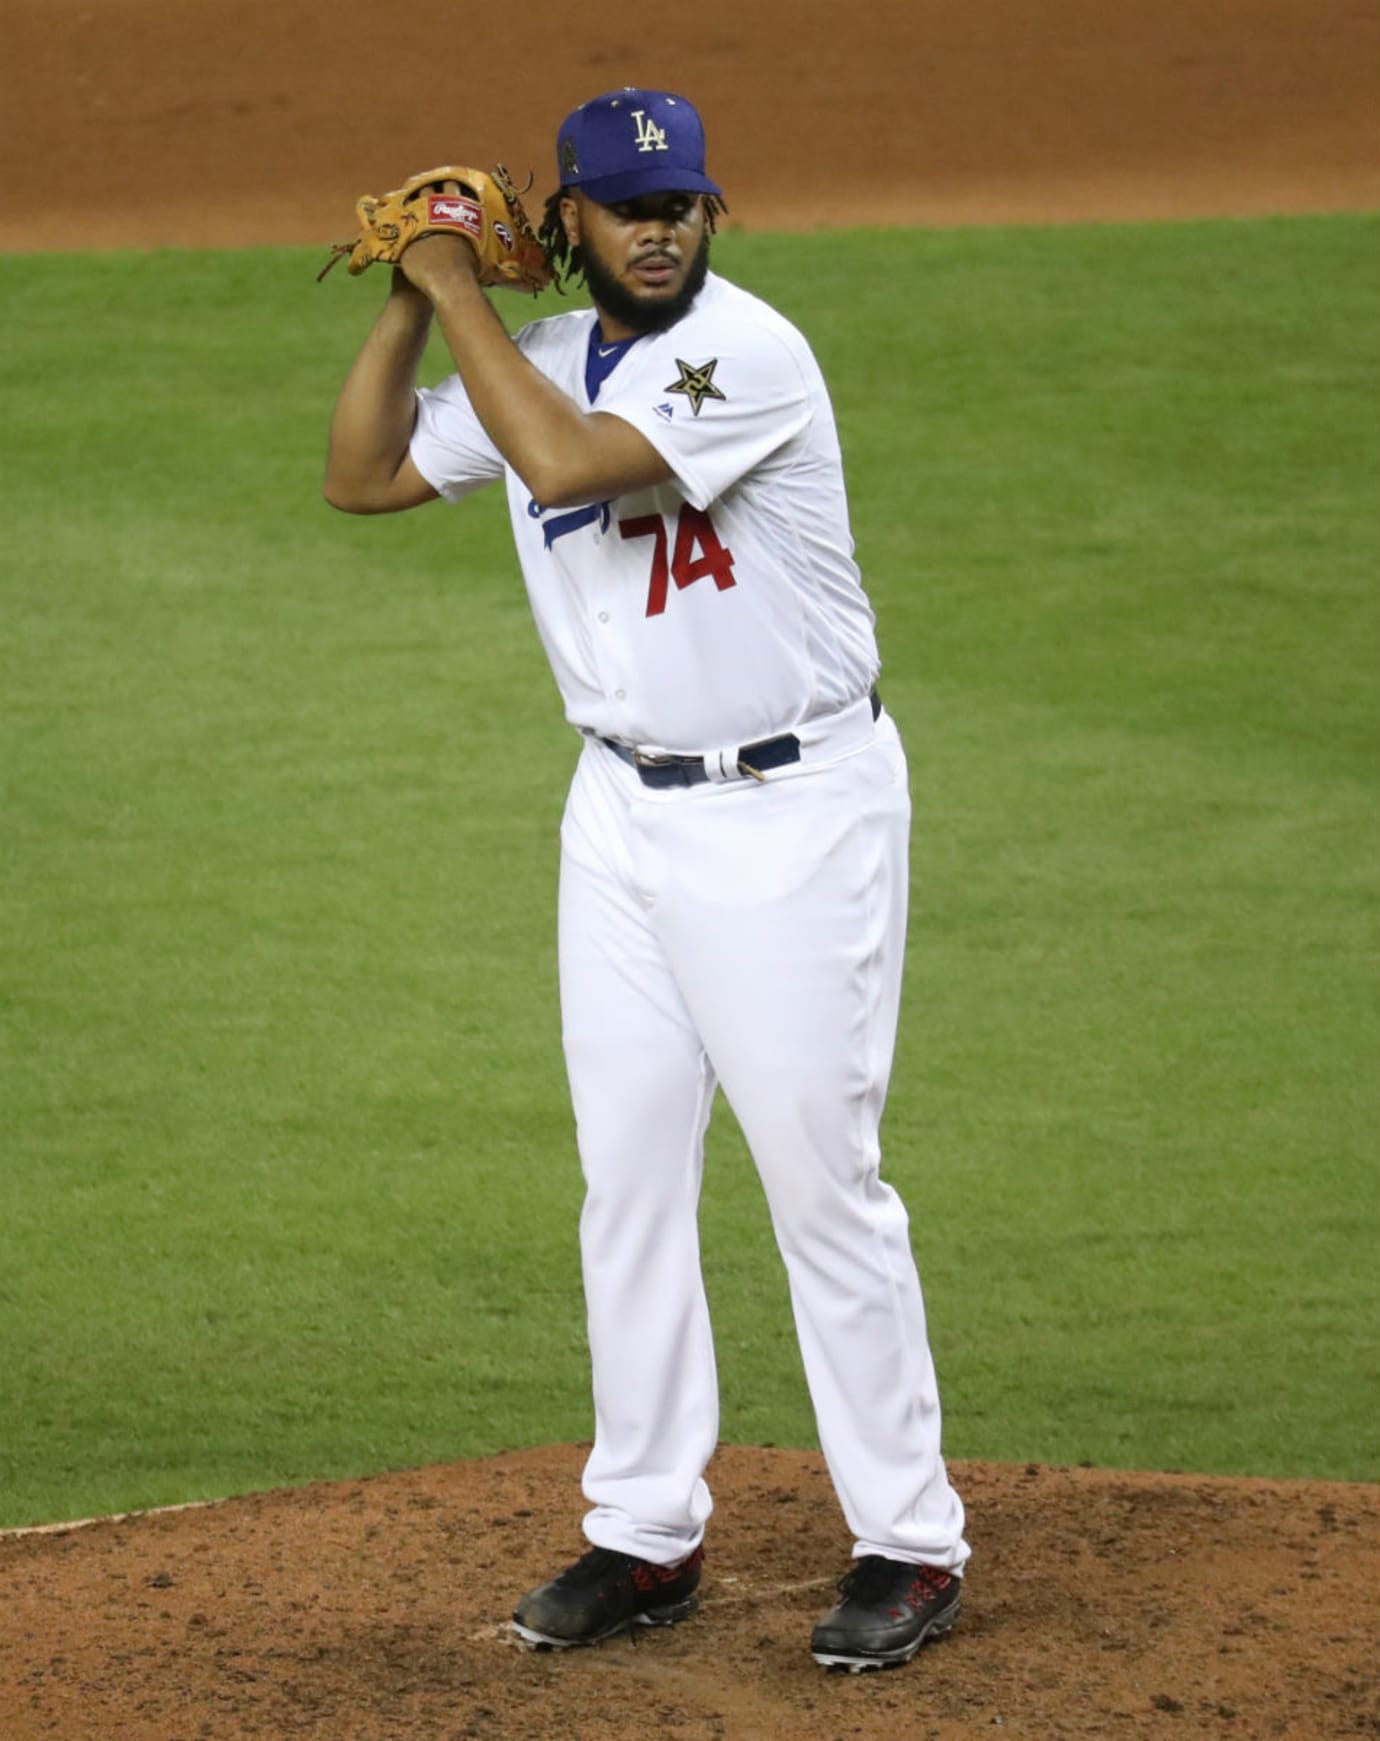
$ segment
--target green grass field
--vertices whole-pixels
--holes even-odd
[[[314,277],[313,251],[0,258],[5,418],[0,878],[0,1525],[196,1498],[587,1436],[589,1416],[575,1232],[579,1185],[559,1052],[554,967],[555,832],[575,748],[531,627],[498,495],[382,522],[334,515],[318,497],[327,415],[383,285]],[[886,699],[908,739],[917,809],[907,1005],[888,1121],[888,1172],[908,1199],[946,1397],[951,1455],[1376,1480],[1377,1349],[1376,931],[1377,222],[1326,220],[719,240],[719,265],[803,325],[830,377],[845,443],[859,553],[880,620]],[[751,1165],[724,1107],[711,1134],[704,1235],[730,1441],[814,1444],[782,1277]]]

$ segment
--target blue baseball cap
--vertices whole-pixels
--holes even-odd
[[[665,92],[626,87],[587,101],[568,116],[559,130],[557,144],[558,177],[562,187],[576,187],[599,204],[613,204],[658,192],[722,193],[705,172],[705,137],[703,124],[693,105],[685,97]]]

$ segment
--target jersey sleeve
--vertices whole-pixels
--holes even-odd
[[[698,336],[686,331],[683,343],[654,358],[634,377],[601,394],[596,410],[617,416],[635,426],[671,466],[689,503],[702,511],[807,426],[813,411],[812,397],[798,359],[780,336],[764,329],[746,330],[727,339],[710,331]]]
[[[485,431],[458,376],[452,376],[433,389],[418,389],[416,418],[409,449],[413,463],[425,480],[446,500],[454,503],[504,474],[504,461]]]

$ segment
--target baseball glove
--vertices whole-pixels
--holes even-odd
[[[340,259],[348,257],[350,274],[357,275],[375,263],[396,264],[410,245],[430,233],[460,234],[472,245],[478,259],[480,284],[487,287],[508,287],[536,293],[550,285],[552,273],[507,170],[498,164],[491,175],[469,167],[443,166],[413,176],[401,187],[378,198],[366,195],[355,204],[360,227],[358,237],[336,245],[318,276],[318,283]]]

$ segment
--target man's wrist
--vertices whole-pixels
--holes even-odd
[[[433,311],[427,294],[410,280],[398,264],[392,268],[390,295],[395,302],[429,319]]]
[[[430,235],[412,244],[405,254],[399,268],[408,281],[433,303],[458,288],[462,290],[478,286],[478,258],[468,241],[456,236]]]

